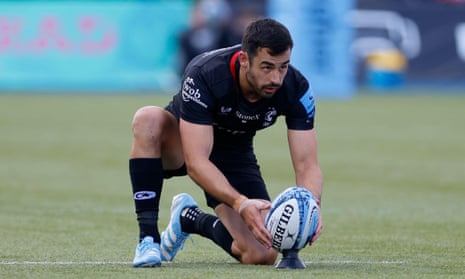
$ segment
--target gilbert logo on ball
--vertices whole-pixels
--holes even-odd
[[[310,191],[302,187],[294,186],[287,189],[278,195],[272,203],[271,208],[266,217],[265,224],[272,236],[272,246],[280,252],[287,250],[299,250],[303,248],[313,236],[317,228],[319,215],[319,208],[316,200]]]

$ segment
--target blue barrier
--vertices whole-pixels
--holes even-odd
[[[350,52],[350,47],[353,37],[353,31],[346,20],[348,12],[354,8],[354,0],[307,0],[297,1],[277,0],[268,0],[268,15],[287,25],[292,34],[295,44],[293,51],[291,63],[301,70],[304,75],[309,78],[316,96],[336,98],[347,98],[352,96],[356,86],[353,56]]]

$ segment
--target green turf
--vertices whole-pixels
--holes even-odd
[[[317,126],[320,162],[325,176],[323,204],[324,232],[316,245],[301,251],[301,257],[307,264],[307,269],[298,271],[280,271],[268,266],[245,266],[238,264],[209,241],[196,236],[189,240],[174,262],[157,269],[135,269],[130,266],[136,242],[137,229],[127,167],[131,136],[130,123],[133,112],[140,106],[147,104],[165,104],[168,97],[140,96],[60,96],[22,96],[0,95],[0,278],[290,278],[459,278],[465,275],[465,98],[460,95],[444,97],[436,96],[369,95],[365,94],[348,101],[320,100],[317,107]],[[294,183],[283,125],[281,120],[277,125],[258,134],[256,145],[265,178],[273,195]],[[186,178],[176,178],[166,182],[162,199],[160,224],[162,228],[167,224],[171,197],[176,193],[188,191],[204,206],[201,190]]]

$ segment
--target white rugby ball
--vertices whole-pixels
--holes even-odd
[[[316,200],[310,191],[302,187],[295,186],[286,189],[276,197],[272,203],[270,211],[266,214],[265,225],[272,236],[272,245],[277,251],[281,252],[285,250],[299,250],[303,248],[313,236],[317,228],[319,216],[319,207]]]

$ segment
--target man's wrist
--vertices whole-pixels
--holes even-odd
[[[240,195],[234,202],[232,206],[234,210],[235,211],[239,213],[240,213],[241,209],[241,205],[247,200],[249,199],[243,195]]]

